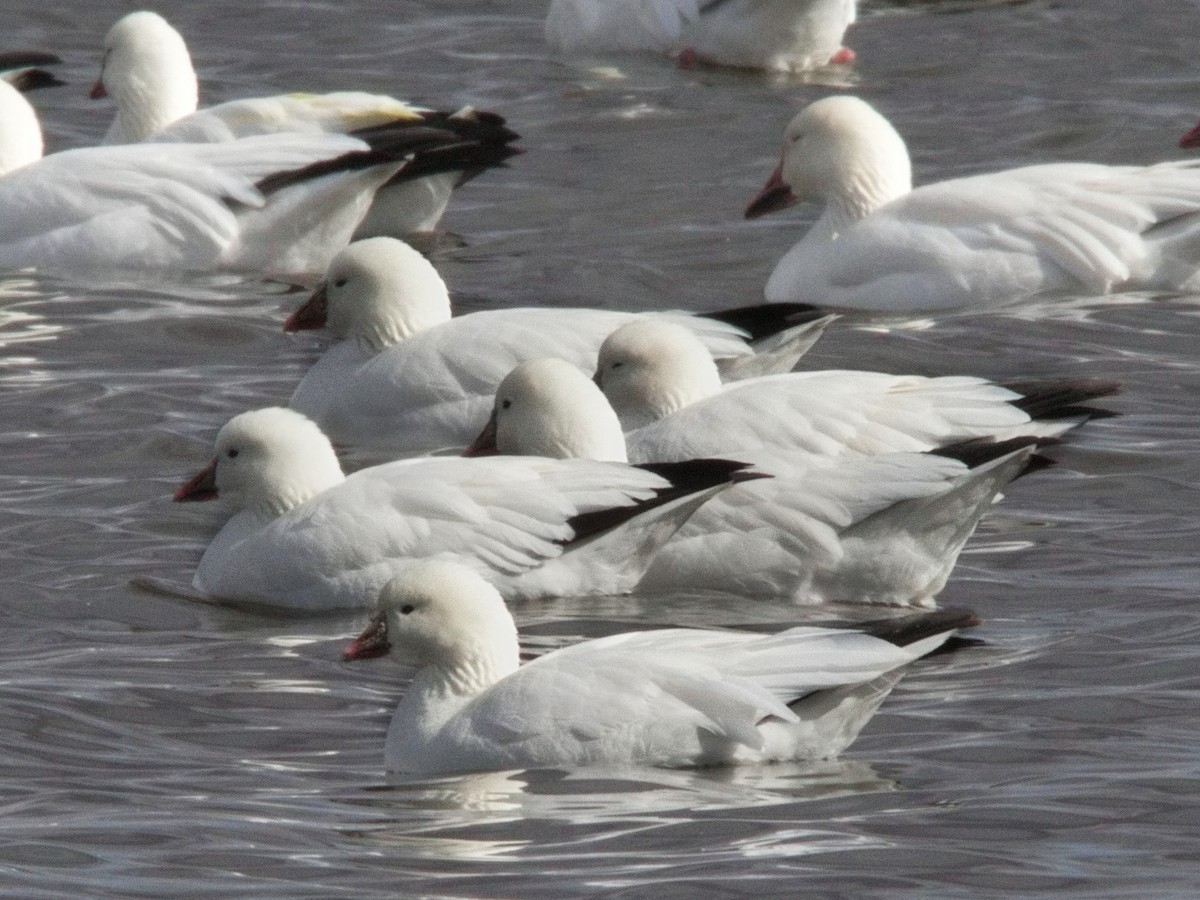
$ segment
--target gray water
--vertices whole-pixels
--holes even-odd
[[[302,296],[281,285],[228,277],[56,279],[0,275],[0,894],[14,897],[771,896],[868,897],[1194,897],[1200,883],[1200,675],[1197,671],[1198,298],[1190,297],[1079,298],[917,321],[853,320],[834,327],[805,364],[1000,378],[1078,376],[1120,379],[1119,418],[1091,424],[1056,453],[1062,464],[1017,483],[975,536],[942,599],[984,615],[983,645],[915,667],[840,763],[709,772],[528,772],[393,783],[381,773],[382,739],[403,678],[391,663],[344,665],[337,654],[361,617],[290,619],[196,604],[158,588],[183,588],[222,516],[218,508],[170,503],[170,492],[205,460],[216,428],[238,411],[283,401],[321,348],[317,338],[282,335],[280,321]],[[840,87],[721,72],[682,72],[656,59],[620,59],[618,79],[549,56],[540,40],[544,0],[345,2],[160,3],[191,44],[206,101],[300,89],[367,88],[442,107],[471,103],[505,114],[528,152],[463,190],[443,223],[467,242],[436,259],[464,310],[526,303],[700,309],[755,302],[772,265],[803,229],[811,209],[746,224],[739,213],[774,165],[782,128],[796,107]],[[1199,4],[1180,0],[867,4],[848,42],[860,53],[851,81],[907,135],[920,181],[1026,163],[1081,159],[1131,164],[1181,156],[1174,142],[1200,115]],[[8,0],[2,44],[58,50],[71,86],[35,95],[52,150],[95,141],[112,109],[86,100],[104,32],[126,5]],[[751,598],[630,598],[595,604],[555,601],[516,610],[534,648],[637,623],[732,624],[831,615]]]

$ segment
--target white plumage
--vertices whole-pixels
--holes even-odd
[[[403,153],[384,153],[364,168],[348,162],[353,156],[368,159],[369,144],[348,136],[285,134],[255,137],[222,144],[136,145],[74,149],[41,158],[41,136],[35,114],[18,91],[0,80],[0,163],[8,173],[0,177],[0,267],[238,270],[277,273],[322,271],[334,253],[347,243],[370,204],[372,194],[406,163]],[[329,163],[330,173],[287,180],[278,190],[266,187],[266,181],[319,163]]]
[[[416,560],[433,557],[454,559],[486,575],[511,598],[620,593],[632,590],[657,549],[702,501],[724,487],[740,465],[717,463],[666,476],[623,464],[528,458],[469,460],[454,458],[401,461],[344,476],[329,441],[312,422],[294,411],[271,407],[234,416],[217,434],[215,460],[179,490],[176,500],[223,499],[234,513],[207,548],[195,574],[194,587],[210,596],[301,610],[319,610],[370,605],[387,579]]]
[[[391,238],[377,238],[354,243],[335,258],[322,289],[290,319],[287,328],[327,327],[340,342],[328,350],[298,385],[288,404],[316,421],[354,465],[466,445],[485,424],[497,385],[518,362],[553,354],[590,369],[603,338],[619,325],[644,316],[609,310],[569,308],[520,308],[478,312],[452,318],[447,288],[431,264],[412,248]],[[788,370],[821,333],[829,318],[795,326],[752,345],[740,328],[698,315],[662,313],[697,333],[730,378],[766,371]]]
[[[341,134],[385,126],[421,126],[445,132],[442,139],[419,152],[450,157],[423,168],[419,177],[399,176],[379,193],[356,232],[359,237],[381,234],[401,235],[433,229],[446,209],[453,189],[483,168],[496,165],[516,151],[509,145],[516,137],[498,116],[465,108],[452,115],[406,103],[388,96],[351,91],[318,94],[300,93],[236,100],[198,110],[198,82],[184,38],[164,19],[154,12],[138,11],[118,19],[106,36],[103,68],[91,94],[94,98],[112,96],[118,111],[104,141],[116,145],[143,141],[198,143],[228,141],[251,136],[282,133]]]
[[[578,55],[608,51],[654,51],[674,55],[685,53],[705,62],[727,66],[797,73],[822,66],[832,61],[850,61],[854,55],[841,45],[845,31],[856,19],[856,0],[552,0],[544,27],[548,42],[562,52]]]
[[[413,568],[390,582],[381,593],[379,615],[343,655],[350,661],[386,654],[419,667],[392,719],[385,750],[386,767],[409,774],[555,766],[704,766],[834,757],[850,744],[889,692],[905,666],[939,646],[958,628],[976,623],[968,614],[930,614],[912,621],[913,632],[890,641],[858,631],[801,626],[771,636],[709,630],[672,629],[629,633],[580,643],[518,666],[517,631],[499,593],[474,573],[449,563],[431,562]]]
[[[1001,489],[1025,470],[1033,452],[1030,442],[997,446],[974,469],[955,458],[923,453],[893,453],[864,457],[848,449],[812,452],[786,443],[747,442],[727,423],[713,418],[702,431],[708,451],[739,459],[774,477],[736,485],[700,508],[658,554],[638,587],[641,591],[720,590],[752,596],[783,596],[799,601],[931,606],[950,574],[961,549]],[[497,392],[492,422],[470,451],[625,461],[626,454],[619,421],[599,389],[578,370],[560,359],[523,362],[505,379]],[[788,430],[778,411],[758,424],[763,433]],[[836,444],[838,435],[828,435],[827,444]],[[651,449],[645,459],[658,459]]]
[[[776,266],[765,289],[768,300],[800,300],[839,308],[917,310],[988,305],[1044,293],[1102,294],[1122,290],[1191,290],[1200,286],[1200,162],[1166,162],[1144,167],[1065,163],[1030,166],[912,188],[910,165],[904,142],[888,122],[864,101],[844,95],[816,101],[796,116],[787,128],[781,164],[746,213],[750,217],[781,208],[800,198],[824,203],[822,216]]]

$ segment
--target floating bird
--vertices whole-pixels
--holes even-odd
[[[699,335],[727,379],[790,369],[833,319],[801,305],[766,305],[695,315],[680,312],[647,314],[576,308],[517,308],[477,312],[452,318],[448,290],[433,266],[410,246],[388,237],[355,242],[335,257],[322,287],[284,325],[289,330],[327,327],[339,341],[306,373],[288,404],[316,421],[354,466],[443,449],[461,450],[485,424],[498,383],[519,361],[550,355],[562,356],[581,366],[593,368],[601,341],[618,325],[641,318],[666,316]]]
[[[943,448],[934,452],[836,456],[785,445],[744,447],[737,431],[715,418],[706,430],[707,441],[773,477],[739,484],[703,505],[658,554],[639,585],[639,591],[715,590],[751,596],[785,597],[801,603],[823,602],[931,606],[950,575],[960,551],[1005,485],[1045,460],[1034,456],[1035,438]],[[467,452],[626,461],[620,422],[598,387],[576,368],[560,359],[523,362],[503,381],[497,393],[491,422]],[[762,433],[788,428],[767,413],[756,424]]]
[[[825,204],[819,219],[777,265],[766,284],[765,297],[773,301],[801,300],[837,308],[907,311],[989,306],[1041,294],[1062,293],[1097,295],[1130,290],[1188,291],[1200,288],[1200,162],[1165,162],[1149,166],[1114,166],[1086,163],[1057,163],[1012,169],[913,188],[907,146],[891,124],[862,99],[837,95],[817,101],[798,113],[786,129],[781,163],[745,213],[749,219],[807,199]]]
[[[128,14],[114,24],[105,39],[105,54],[100,76],[91,92],[92,98],[113,97],[118,111],[105,139],[106,143],[224,141],[267,133],[350,133],[368,140],[374,129],[406,126],[437,130],[443,138],[415,153],[413,161],[379,193],[356,233],[360,237],[381,234],[403,235],[433,229],[446,209],[453,189],[489,168],[499,165],[519,150],[512,144],[518,137],[497,114],[467,107],[451,113],[414,106],[390,97],[361,92],[297,93],[232,101],[198,111],[198,82],[184,38],[164,19],[154,12],[141,11]]]
[[[374,191],[391,179],[430,138],[419,131],[377,132],[366,140],[342,135],[273,134],[218,144],[143,144],[68,150],[42,158],[43,142],[36,114],[20,92],[0,79],[0,267],[67,269],[123,269],[234,270],[286,275],[324,270],[335,252],[346,244],[369,207]]]
[[[924,613],[850,629],[795,627],[776,634],[677,628],[626,633],[579,643],[519,665],[517,630],[498,590],[474,572],[451,562],[433,561],[415,566],[388,582],[379,598],[380,613],[342,655],[349,661],[388,655],[418,669],[392,718],[385,745],[387,769],[416,774],[560,766],[632,766],[694,767],[832,758],[851,744],[910,663],[937,648],[960,629],[980,623],[971,613],[955,611]]]
[[[408,460],[370,468],[345,477],[328,440],[314,423],[290,409],[268,408],[235,415],[217,434],[214,460],[176,492],[176,501],[222,500],[235,512],[205,550],[193,582],[196,589],[211,597],[310,611],[371,605],[385,581],[415,561],[432,557],[455,559],[486,575],[511,598],[626,593],[635,586],[657,550],[700,504],[733,482],[746,465],[722,460],[697,460],[677,465],[635,467],[623,464],[528,458]]]
[[[698,63],[792,73],[803,72],[829,64],[853,62],[855,53],[842,45],[843,34],[856,18],[856,0],[552,0],[545,23],[546,40],[556,49],[576,56],[608,51],[653,51],[677,56],[683,66]]]

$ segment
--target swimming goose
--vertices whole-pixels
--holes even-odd
[[[198,82],[184,38],[164,19],[154,12],[138,11],[120,18],[107,34],[101,73],[91,93],[92,98],[114,97],[118,111],[104,142],[117,144],[144,141],[197,143],[230,140],[269,132],[351,133],[365,138],[373,128],[402,126],[436,128],[444,139],[418,152],[410,166],[398,173],[379,195],[356,232],[359,237],[381,234],[401,235],[433,229],[443,214],[455,187],[520,151],[511,143],[518,138],[498,115],[466,107],[454,113],[416,107],[387,96],[361,92],[299,93],[232,101],[198,111]]]
[[[887,120],[862,99],[835,95],[808,105],[787,126],[781,162],[745,214],[750,218],[785,207],[798,200],[812,200],[825,205],[819,219],[775,267],[764,292],[769,301],[803,301],[839,308],[908,311],[989,306],[1049,292],[1097,295],[1129,290],[1191,291],[1200,287],[1200,162],[1165,162],[1149,166],[1113,166],[1085,163],[1058,163],[1023,167],[912,188],[909,156],[903,140]]]
[[[487,576],[512,599],[629,592],[637,582],[657,549],[701,503],[726,487],[745,465],[721,460],[699,460],[680,465],[638,467],[589,461],[512,458],[477,460],[450,458],[401,461],[344,475],[329,441],[312,421],[288,409],[268,408],[235,415],[217,434],[214,460],[176,492],[176,501],[222,500],[234,511],[200,559],[193,583],[197,590],[211,597],[310,611],[371,605],[387,580],[414,561],[432,557],[456,560]]]
[[[678,56],[685,66],[695,62],[743,68],[796,73],[820,67],[832,62],[852,62],[855,54],[841,44],[845,31],[856,19],[856,0],[552,0],[545,23],[545,39],[558,50],[573,55],[607,51],[654,51]]]
[[[32,107],[14,87],[0,79],[0,267],[68,269],[148,269],[231,270],[289,274],[323,270],[337,250],[344,246],[369,206],[373,192],[400,170],[424,138],[419,132],[377,133],[368,141],[341,135],[268,134],[220,144],[157,145],[151,144],[73,149],[42,158],[42,134]]]
[[[743,449],[776,448],[826,455],[865,454],[893,451],[925,451],[944,444],[975,438],[1005,438],[1020,435],[1057,436],[1088,419],[1112,413],[1085,405],[1088,400],[1116,392],[1115,383],[1085,380],[1032,382],[1006,387],[977,377],[896,375],[865,371],[833,370],[789,373],[722,384],[707,355],[691,334],[671,322],[645,321],[623,324],[601,345],[595,378],[623,422],[632,459],[669,459],[691,447],[709,447],[715,443]]]
[[[960,629],[980,623],[971,613],[946,610],[852,628],[796,627],[774,634],[678,628],[625,633],[579,643],[519,665],[517,629],[499,591],[474,572],[449,562],[431,561],[413,567],[388,582],[379,597],[379,613],[342,655],[349,661],[388,655],[417,669],[393,716],[385,744],[385,764],[389,770],[416,774],[562,766],[631,766],[692,767],[832,758],[850,745],[910,663],[937,648]]]
[[[717,590],[749,596],[787,597],[803,603],[826,602],[930,606],[950,575],[959,552],[1002,488],[1042,459],[1033,457],[1035,439],[1027,438],[993,444],[942,448],[934,453],[897,453],[839,458],[780,445],[746,451],[736,432],[714,419],[707,430],[709,441],[773,478],[739,484],[705,504],[661,550],[638,587],[639,591]],[[499,386],[490,423],[467,451],[467,455],[510,454],[623,461],[627,458],[619,420],[596,384],[564,360],[549,358],[521,363]],[[757,425],[764,432],[783,427],[768,416]]]
[[[322,287],[284,324],[287,330],[327,327],[339,342],[329,349],[299,383],[288,404],[317,422],[353,466],[466,445],[485,424],[499,381],[521,360],[554,354],[591,368],[603,338],[622,323],[649,316],[666,316],[697,333],[727,377],[744,377],[766,371],[788,370],[833,319],[797,305],[761,306],[700,315],[681,313],[641,314],[582,308],[517,308],[477,312],[453,318],[446,286],[430,262],[404,243],[389,237],[357,241],[336,255]]]

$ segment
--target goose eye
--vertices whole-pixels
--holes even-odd
[[[344,278],[340,278],[333,282],[335,288],[343,288],[347,283],[348,279]]]
[[[617,369],[622,367],[624,363],[621,361],[617,361],[611,364],[611,369]]]
[[[228,458],[232,459],[237,457],[239,453],[238,449],[234,448],[230,448],[226,454]]]
[[[512,402],[510,399],[506,399],[501,402],[501,408],[506,410],[511,408]]]
[[[414,611],[414,606],[411,604],[406,604],[400,608],[400,613],[404,615],[408,615]]]

